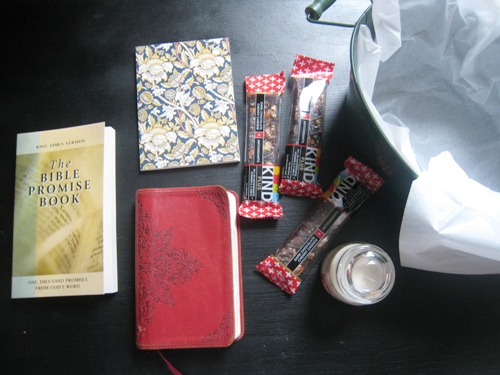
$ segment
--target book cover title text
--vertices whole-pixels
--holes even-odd
[[[50,171],[40,174],[38,186],[29,186],[29,196],[37,195],[39,198],[39,207],[51,207],[59,205],[76,204],[80,204],[80,192],[83,190],[91,190],[91,181],[82,179],[80,175],[80,169],[72,168],[72,160],[63,161],[62,159],[50,160]]]

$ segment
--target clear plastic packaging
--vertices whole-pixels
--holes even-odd
[[[326,90],[333,75],[334,64],[302,55],[297,55],[294,62],[291,75],[293,81],[292,102],[292,111],[288,138],[284,158],[279,192],[286,195],[319,198],[322,194],[322,190],[317,180],[321,153],[321,144],[324,127],[326,96]]]
[[[270,255],[257,265],[257,270],[273,283],[289,294],[295,294],[301,282],[310,270],[318,255],[328,247],[331,241],[348,219],[352,218],[368,197],[382,186],[383,181],[377,174],[354,158],[350,157],[344,163],[345,168],[336,178],[328,190],[324,193],[322,198],[302,222],[275,253],[274,255]]]
[[[283,211],[279,201],[279,195],[278,191],[280,174],[279,157],[280,113],[281,100],[286,84],[286,80],[283,71],[278,74],[263,75],[246,77],[246,143],[243,196],[239,211],[240,216],[252,219],[272,218],[277,219],[283,217]]]

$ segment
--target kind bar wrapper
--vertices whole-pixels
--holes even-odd
[[[329,189],[324,193],[321,200],[276,252],[275,255],[270,255],[257,265],[257,270],[273,283],[289,294],[295,294],[300,284],[312,266],[313,262],[324,249],[328,247],[335,234],[339,231],[344,223],[353,216],[368,197],[382,186],[383,181],[377,174],[354,158],[350,157],[344,163],[345,168],[336,178]]]
[[[326,90],[333,75],[334,64],[332,63],[300,55],[296,55],[291,75],[293,81],[292,102],[292,112],[288,140],[286,147],[279,190],[281,194],[319,198],[322,194],[322,189],[318,182],[318,177],[321,149],[321,143],[324,126],[326,95]]]
[[[283,211],[279,201],[279,194],[278,190],[280,174],[279,159],[279,137],[281,100],[286,84],[286,80],[283,70],[281,73],[246,77],[245,81],[246,87],[246,144],[243,197],[239,212],[240,216],[252,219],[279,218],[283,217]]]

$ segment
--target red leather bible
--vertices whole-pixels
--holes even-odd
[[[137,190],[136,198],[136,344],[139,349],[150,349],[220,347],[228,346],[243,336],[244,330],[243,297],[241,272],[239,220],[237,215],[238,197],[235,192],[226,190],[220,186],[203,186],[197,187],[154,189]]]

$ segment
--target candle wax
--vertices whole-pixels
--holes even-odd
[[[381,288],[385,281],[386,274],[380,262],[372,258],[360,258],[353,264],[351,273],[353,285],[356,289],[362,292],[370,292],[378,290]]]

